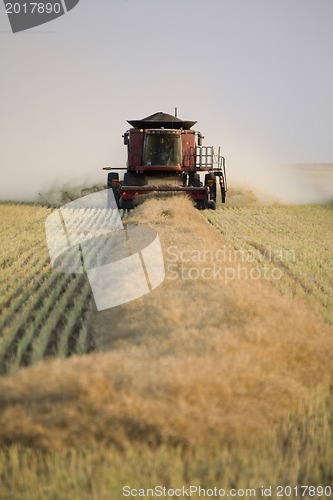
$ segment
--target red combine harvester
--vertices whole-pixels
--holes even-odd
[[[197,207],[202,209],[207,208],[214,209],[221,203],[225,203],[227,189],[225,165],[225,159],[220,153],[220,147],[216,155],[212,146],[202,146],[202,133],[191,129],[197,121],[184,121],[174,116],[160,112],[139,120],[129,120],[128,123],[133,127],[126,131],[123,137],[128,153],[127,169],[121,182],[118,173],[112,171],[108,175],[108,188],[112,189],[119,208],[128,209],[133,208],[136,196],[152,192],[161,193],[186,193],[195,203]],[[104,170],[121,170],[117,168],[105,167]]]

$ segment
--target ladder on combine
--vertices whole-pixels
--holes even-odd
[[[196,168],[200,173],[200,170],[205,171],[210,171],[219,175],[219,172],[222,173],[224,179],[225,189],[227,191],[226,175],[225,162],[225,157],[222,156],[220,146],[216,154],[213,146],[197,146],[195,151],[196,155]]]

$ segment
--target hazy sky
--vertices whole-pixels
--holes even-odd
[[[333,0],[80,0],[79,4],[69,13],[46,25],[13,35],[2,2],[0,8],[1,103],[0,109],[1,143],[0,163],[1,169],[0,199],[31,197],[36,193],[63,182],[105,181],[105,174],[100,168],[105,165],[124,166],[125,152],[121,136],[127,128],[126,119],[138,119],[158,111],[172,113],[177,105],[181,119],[198,120],[197,128],[205,134],[205,144],[223,145],[231,179],[258,164],[269,170],[270,165],[297,162],[333,162]]]

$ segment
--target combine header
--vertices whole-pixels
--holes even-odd
[[[225,159],[220,153],[220,147],[215,154],[213,146],[202,146],[203,137],[201,133],[191,129],[197,121],[184,121],[174,116],[160,112],[139,120],[129,120],[128,123],[133,127],[126,131],[123,136],[128,153],[127,168],[123,180],[119,180],[119,174],[115,172],[108,173],[108,189],[112,188],[118,207],[125,209],[133,208],[136,196],[152,192],[161,193],[186,193],[195,203],[197,207],[202,209],[207,208],[214,209],[221,203],[225,203],[227,189],[225,165]],[[105,170],[121,170],[118,168],[104,167]]]

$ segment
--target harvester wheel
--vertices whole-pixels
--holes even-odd
[[[117,205],[118,207],[119,201],[119,194],[118,190],[119,186],[119,174],[117,173],[112,172],[108,174],[107,185],[108,189],[112,189],[113,194]],[[111,196],[109,197],[108,195],[108,206],[111,207],[112,203],[111,203],[113,200]]]
[[[214,183],[215,181],[215,176],[211,173],[207,173],[205,176],[205,186],[211,186],[213,181]]]
[[[114,181],[119,182],[119,174],[117,173],[112,172],[108,174],[107,184],[109,189],[113,187]]]
[[[123,188],[126,188],[126,186],[144,186],[146,183],[146,179],[144,175],[142,174],[138,174],[134,172],[130,171],[131,172],[125,172],[123,181],[121,184]],[[135,204],[134,200],[132,201],[124,201],[120,196],[119,203],[119,208],[126,210],[128,210],[133,209]]]
[[[209,186],[210,194],[207,205],[209,209],[211,209],[215,210],[217,205],[217,184],[215,175],[211,173],[209,173],[205,175],[205,186]]]
[[[226,192],[224,186],[222,189],[222,203],[225,203],[226,199]]]
[[[226,195],[225,188],[221,187],[220,180],[220,176],[210,173],[205,175],[205,185],[210,187],[211,199],[211,201],[214,201],[214,209],[219,208],[225,201]]]
[[[225,198],[223,202],[223,190],[225,188],[221,188],[220,180],[219,176],[215,176],[216,188],[215,187],[216,197],[215,202],[216,208],[220,208],[222,204],[223,203],[225,202]],[[225,192],[224,194],[224,199],[225,197]]]

